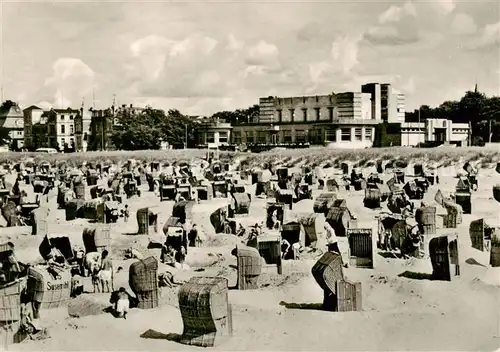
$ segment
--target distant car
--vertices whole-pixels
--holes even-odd
[[[36,148],[36,153],[44,153],[51,154],[58,153],[56,149],[52,148],[38,148],[37,150]]]

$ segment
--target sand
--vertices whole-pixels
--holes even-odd
[[[479,171],[479,190],[473,194],[473,215],[466,215],[458,229],[438,229],[439,234],[458,233],[461,276],[452,282],[431,281],[427,279],[432,270],[429,259],[416,259],[406,260],[377,256],[375,269],[346,268],[345,273],[350,280],[362,282],[363,311],[342,313],[320,311],[323,293],[311,275],[311,269],[321,252],[310,254],[299,261],[284,261],[282,275],[277,275],[276,267],[266,268],[261,278],[259,290],[249,291],[229,290],[229,298],[233,312],[233,337],[213,350],[361,351],[444,350],[493,351],[500,347],[500,268],[489,268],[487,254],[472,249],[468,232],[469,221],[485,216],[498,218],[500,205],[492,199],[492,185],[496,184],[499,177],[492,169]],[[58,314],[42,313],[42,325],[48,328],[51,338],[41,341],[28,341],[8,347],[13,351],[108,351],[131,350],[136,351],[199,350],[176,342],[177,335],[182,333],[183,326],[177,302],[178,288],[161,288],[160,307],[152,310],[132,309],[127,320],[117,319],[108,313],[97,311],[108,304],[110,295],[85,293],[80,302],[91,302],[93,315],[76,318]],[[142,185],[142,197],[126,200],[132,212],[128,224],[121,220],[112,230],[114,263],[123,268],[116,276],[115,287],[128,287],[128,269],[133,260],[123,260],[123,253],[126,248],[135,248],[145,255],[159,256],[159,249],[146,249],[154,236],[136,236],[137,226],[135,213],[139,208],[156,205],[160,207],[159,233],[171,213],[173,202],[161,202]],[[229,253],[240,240],[232,235],[218,235],[205,243],[210,247],[189,249],[187,260],[189,268],[184,270],[160,265],[160,271],[170,270],[177,282],[188,280],[192,275],[203,276],[221,275],[229,278],[229,287],[236,285],[236,259]],[[41,240],[30,235],[30,228],[1,228],[0,241],[10,240],[16,243],[18,257],[23,261],[39,260],[38,246]],[[64,211],[55,209],[55,195],[51,195],[50,232],[69,236],[73,245],[82,245],[82,230],[88,224],[86,220],[64,221]],[[376,226],[377,211],[364,208],[362,204],[364,192],[340,192],[337,198],[345,198],[350,208],[364,227]],[[249,216],[238,218],[244,225],[264,220],[266,200],[253,197]],[[452,192],[456,183],[453,174],[458,167],[449,167],[447,175],[441,177],[440,189],[446,194]],[[294,213],[312,212],[313,201],[303,201],[296,205]],[[426,197],[432,199],[438,187],[433,186]],[[324,234],[320,233],[319,245],[323,251]],[[86,291],[91,291],[91,284],[88,280],[84,283]],[[314,198],[322,192],[314,188]],[[250,193],[254,192],[254,186],[247,186]],[[338,172],[330,168],[327,172]]]

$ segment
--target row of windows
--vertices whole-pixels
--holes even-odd
[[[60,120],[65,120],[65,115],[60,115]],[[74,116],[73,115],[69,115],[69,119],[72,120],[74,119]]]
[[[277,100],[278,105],[282,105],[286,100],[286,98],[278,98],[278,102]],[[303,104],[305,104],[308,98],[304,97],[302,99]],[[329,96],[329,99],[330,103],[333,103],[333,97],[331,96]],[[316,103],[320,102],[319,101],[319,96],[316,96],[315,99]],[[292,101],[293,98],[287,98],[290,99]]]
[[[314,119],[312,120],[318,121],[322,118],[321,109],[319,108],[314,108]],[[304,108],[303,107],[302,112],[303,121],[307,121],[308,119],[308,109]],[[334,113],[334,109],[331,107],[328,108],[328,118],[329,120],[333,120]],[[289,109],[289,113],[291,118],[291,122],[294,122],[296,116],[295,115],[295,109]],[[277,112],[278,121],[282,123],[283,116],[283,112],[280,108]]]
[[[219,132],[219,143],[228,143],[228,133],[226,132]],[[215,133],[213,132],[207,132],[206,135],[206,143],[215,143]]]
[[[363,127],[359,128],[355,128],[353,135],[351,128],[340,128],[340,140],[344,142],[357,141],[363,141]],[[295,142],[302,143],[309,141],[322,141],[322,137],[320,131],[314,130],[308,131],[295,131]],[[246,143],[266,143],[269,132],[263,131],[259,131],[255,134],[251,132],[247,133],[246,138]],[[337,130],[327,130],[325,132],[327,141],[332,142],[337,142]],[[282,133],[282,143],[292,143],[292,134],[290,130],[284,130]],[[364,141],[373,141],[373,129],[369,127],[364,129]],[[233,134],[233,141],[236,145],[242,143],[242,133],[234,131]]]

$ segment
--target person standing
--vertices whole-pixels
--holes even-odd
[[[324,228],[326,232],[327,247],[328,251],[332,252],[336,252],[340,254],[340,251],[338,245],[338,241],[336,236],[335,231],[331,225],[327,222],[325,222]]]
[[[124,221],[127,222],[128,222],[128,220],[130,216],[130,211],[128,207],[128,204],[125,205],[124,214]]]
[[[104,289],[106,286],[106,292],[110,293],[110,286],[112,290],[113,284],[113,266],[111,258],[108,257],[109,254],[107,250],[104,250],[102,253],[101,268],[100,266],[99,276],[101,281],[102,291],[103,292],[105,292]]]

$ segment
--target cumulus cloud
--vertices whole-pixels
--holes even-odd
[[[138,58],[141,65],[142,71],[148,79],[154,79],[158,78],[164,67],[169,51],[174,44],[174,41],[165,38],[160,36],[150,35],[133,42],[130,46],[130,50],[134,57]]]
[[[248,48],[246,62],[250,67],[255,66],[255,70],[259,70],[264,68],[271,69],[277,69],[280,67],[279,54],[279,50],[276,45],[268,43],[265,41],[260,41],[259,43]]]
[[[333,80],[337,86],[340,84],[339,80],[352,80],[352,77],[356,75],[354,71],[359,64],[358,55],[361,36],[357,35],[344,35],[338,37],[333,41],[330,52],[330,58],[326,60],[313,62],[309,64],[309,78],[311,85],[308,89],[308,93],[317,90],[331,89]]]
[[[390,7],[379,16],[378,24],[368,29],[364,35],[364,39],[372,44],[385,45],[402,45],[416,42],[420,39],[420,35],[417,20],[417,11],[414,5],[410,2],[407,2],[401,5],[394,5]]]
[[[416,10],[414,6],[411,2],[407,2],[401,6],[394,5],[390,7],[384,12],[379,16],[379,23],[382,24],[390,23],[399,21],[405,16],[410,15],[416,18]]]
[[[208,99],[213,102],[244,92],[280,87],[284,82],[291,79],[282,64],[278,47],[272,43],[262,40],[249,44],[237,39],[233,34],[228,34],[222,46],[214,38],[202,35],[192,35],[180,40],[158,37],[147,37],[133,43],[130,47],[132,60],[125,65],[129,84],[127,90],[129,95],[140,97],[165,97],[174,101],[190,98],[190,102],[202,99]],[[142,56],[152,52],[144,49],[159,42],[160,49],[156,48],[152,53],[158,57],[154,59],[146,58],[142,62]],[[151,69],[151,74],[147,75],[147,69]]]
[[[351,36],[347,35],[339,38],[333,42],[331,52],[332,57],[335,63],[339,64],[344,74],[345,73],[349,73],[358,63],[358,57],[359,43],[361,38],[356,36]]]
[[[460,13],[455,15],[452,21],[450,28],[451,32],[458,35],[467,34],[473,34],[477,32],[477,28],[476,24],[474,20],[470,15],[464,13]]]
[[[81,60],[76,58],[60,58],[53,63],[53,75],[46,80],[45,85],[48,89],[55,91],[54,100],[54,106],[67,108],[73,104],[80,104],[84,96],[90,92],[91,92],[95,84],[95,73],[90,67]]]
[[[484,46],[491,45],[498,45],[500,42],[500,20],[499,22],[486,25],[483,31],[480,43]]]
[[[432,3],[438,11],[445,15],[447,15],[454,11],[456,7],[456,5],[453,0],[434,0]]]
[[[227,49],[231,50],[232,51],[237,51],[241,50],[244,46],[245,44],[244,42],[239,40],[231,33],[230,33],[227,38]]]

